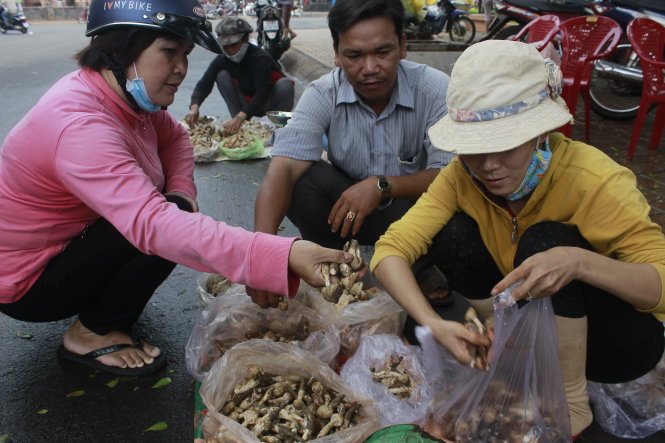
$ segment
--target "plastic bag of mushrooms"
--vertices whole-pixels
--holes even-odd
[[[431,346],[423,346],[423,360],[429,375],[441,374],[432,381],[435,391],[447,393],[435,398],[431,404],[432,417],[425,429],[436,437],[455,442],[501,441],[527,443],[561,443],[572,441],[566,398],[559,364],[555,322],[550,298],[543,298],[527,303],[519,308],[510,294],[512,287],[494,298],[495,328],[494,340],[489,355],[489,369],[484,371],[460,364],[440,346],[433,352]],[[449,380],[442,378],[447,374],[458,374]]]
[[[406,318],[405,312],[381,287],[371,273],[367,272],[357,241],[353,240],[344,245],[344,250],[349,252],[356,258],[347,266],[323,266],[323,272],[326,285],[322,288],[314,288],[303,282],[296,299],[315,310],[337,327],[340,334],[340,352],[347,356],[352,356],[364,336],[382,334],[401,334]]]
[[[378,407],[382,428],[405,423],[424,425],[428,415],[432,391],[420,360],[420,347],[406,345],[403,340],[394,335],[382,334],[363,338],[356,352],[345,364],[339,375],[356,391],[373,399]]]
[[[254,303],[245,291],[245,285],[233,284],[218,297],[208,302],[199,315],[186,346],[186,362],[189,372],[199,380],[203,379],[212,365],[226,352],[237,344],[255,339],[267,340],[284,343],[289,343],[312,352],[316,358],[326,363],[333,361],[339,351],[339,338],[337,330],[331,322],[325,319],[315,311],[294,300],[289,300],[286,312],[275,308],[264,309]]]
[[[271,443],[294,441],[309,441],[319,443],[347,443],[363,441],[379,428],[378,412],[374,402],[351,389],[330,367],[316,358],[309,352],[284,343],[276,343],[263,340],[253,340],[235,346],[216,362],[201,384],[200,395],[208,411],[201,428],[206,442]]]

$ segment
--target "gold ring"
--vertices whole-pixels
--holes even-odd
[[[350,222],[351,222],[355,219],[356,215],[356,213],[352,211],[349,211],[346,216],[346,220]]]

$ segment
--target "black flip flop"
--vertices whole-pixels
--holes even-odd
[[[62,344],[58,349],[58,354],[62,359],[74,362],[104,372],[124,377],[140,377],[152,374],[163,368],[168,360],[164,352],[154,359],[153,363],[145,365],[142,367],[129,368],[131,367],[124,368],[113,366],[109,366],[100,362],[95,358],[105,355],[130,347],[142,349],[141,341],[136,337],[132,336],[133,344],[122,344],[114,345],[98,349],[85,354],[77,354],[67,350]]]

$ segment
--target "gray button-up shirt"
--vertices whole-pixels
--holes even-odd
[[[322,135],[328,135],[328,159],[354,180],[359,181],[374,175],[402,176],[412,174],[427,168],[442,168],[451,161],[453,155],[433,147],[426,130],[446,114],[446,92],[449,80],[447,75],[428,66],[402,60],[399,65],[396,86],[393,90],[389,103],[379,117],[359,98],[341,68],[336,69],[308,85],[287,125],[277,131],[271,156],[283,156],[299,160],[319,161],[324,148]]]

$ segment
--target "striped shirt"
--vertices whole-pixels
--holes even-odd
[[[449,78],[446,74],[428,66],[403,60],[399,64],[396,84],[388,104],[379,116],[360,99],[347,79],[342,69],[336,69],[308,85],[287,125],[277,131],[271,156],[283,156],[299,160],[318,161],[324,149],[322,135],[326,135],[328,139],[328,159],[355,181],[360,181],[373,175],[404,176],[429,168],[440,169],[449,163],[453,155],[435,148],[431,143],[426,130],[447,113],[446,94]]]

